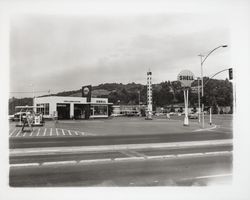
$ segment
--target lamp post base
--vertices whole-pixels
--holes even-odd
[[[189,121],[187,116],[185,116],[184,120],[184,124],[182,125],[186,126],[189,126]]]

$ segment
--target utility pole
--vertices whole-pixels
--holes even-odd
[[[207,58],[216,50],[220,48],[224,48],[228,46],[226,45],[221,45],[217,47],[212,50],[205,56],[201,55],[201,54],[197,56],[200,56],[201,62],[201,81],[202,87],[201,85],[202,89],[202,128],[204,128],[204,92],[203,77],[203,65]],[[203,58],[204,56],[204,60]]]

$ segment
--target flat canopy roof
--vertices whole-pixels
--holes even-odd
[[[17,106],[14,108],[44,108],[44,106],[31,106],[25,105],[27,106]]]

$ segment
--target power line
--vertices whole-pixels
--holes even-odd
[[[32,92],[28,91],[30,92],[24,92],[22,91],[20,92],[21,91],[17,92],[16,91],[14,92],[13,91],[9,93],[40,93],[46,92],[50,93],[50,90],[46,90],[48,91],[36,91]]]

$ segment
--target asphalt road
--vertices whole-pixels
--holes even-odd
[[[80,164],[51,166],[49,165],[38,167],[10,168],[9,182],[10,186],[19,187],[35,187],[74,186],[189,186],[223,184],[231,184],[232,162],[232,158],[231,153],[227,155],[223,155],[200,157],[191,157],[187,158],[183,157],[170,159],[146,160],[142,160],[121,162],[113,162],[94,164],[82,165]]]
[[[50,137],[52,138],[46,137],[37,137],[31,138],[21,137],[9,138],[9,146],[11,149],[16,148],[24,148],[43,147],[66,146],[91,146],[102,145],[125,144],[131,144],[154,143],[172,142],[189,141],[213,140],[222,139],[232,139],[232,133],[216,132],[217,131],[210,132],[212,131],[202,131],[204,132],[187,133],[169,134],[171,133],[165,134],[137,135],[131,135],[127,136],[123,135],[113,136],[114,135],[108,136],[96,136],[74,137]]]

